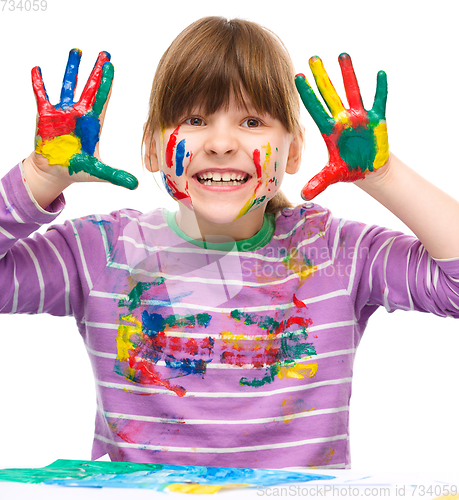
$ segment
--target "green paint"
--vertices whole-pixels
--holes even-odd
[[[128,301],[130,302],[129,307],[129,312],[135,309],[141,305],[141,301],[140,297],[144,291],[149,289],[152,285],[151,283],[147,283],[139,282],[135,286],[130,293],[128,297]],[[122,306],[121,301],[118,304],[118,306]]]
[[[268,383],[272,383],[277,375],[280,367],[276,364],[269,367],[267,372],[262,379],[253,378],[250,382],[246,377],[242,377],[239,382],[240,385],[244,385],[252,387],[260,387]]]
[[[377,77],[377,84],[374,103],[371,111],[368,112],[370,121],[370,125],[375,126],[381,121],[381,119],[385,120],[385,114],[388,91],[387,78],[387,74],[383,71],[379,71]]]
[[[122,307],[128,305],[130,311],[134,310],[141,305],[141,300],[140,298],[143,292],[151,288],[154,284],[155,286],[160,285],[166,280],[164,277],[160,277],[151,282],[138,282],[128,295],[127,301],[123,299],[118,302],[118,307]]]
[[[242,322],[247,325],[256,325],[263,329],[273,331],[275,331],[281,324],[270,316],[260,316],[253,314],[246,313],[236,309],[231,312],[231,317],[236,320]]]
[[[281,346],[279,350],[279,361],[289,364],[295,362],[295,360],[305,355],[311,356],[317,354],[312,343],[304,343],[308,336],[305,328],[303,326],[301,335],[294,332],[286,332],[281,338]]]
[[[337,143],[341,158],[348,164],[351,171],[360,168],[361,173],[367,170],[373,171],[373,165],[377,152],[377,143],[372,129],[361,127],[354,128],[356,129],[347,128],[343,130],[342,134]]]
[[[309,113],[318,127],[321,133],[328,135],[332,132],[336,121],[330,117],[308,83],[303,75],[297,75],[295,78],[295,82],[297,89],[304,104]]]
[[[111,183],[115,185],[121,186],[131,190],[135,189],[138,185],[138,181],[135,176],[125,171],[114,169],[106,165],[93,156],[76,152],[70,159],[71,164],[68,169],[70,175],[83,171],[93,176]]]
[[[153,464],[122,462],[88,461],[76,460],[64,460],[60,459],[43,468],[19,469],[4,469],[0,470],[0,481],[8,481],[26,483],[41,483],[48,481],[62,479],[81,479],[101,474],[126,474],[134,472],[147,470],[156,471],[163,469],[165,465],[157,464]]]
[[[211,319],[211,316],[207,313],[200,313],[196,315],[196,321],[199,326],[207,327]]]
[[[92,110],[99,117],[107,100],[110,89],[112,84],[114,73],[114,66],[108,62],[103,65],[101,81]]]

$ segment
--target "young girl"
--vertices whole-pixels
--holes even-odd
[[[112,460],[245,467],[349,467],[349,407],[354,356],[369,317],[378,308],[428,311],[443,316],[459,316],[459,233],[449,231],[459,220],[459,204],[418,176],[388,151],[384,116],[385,76],[380,74],[375,104],[370,112],[364,111],[348,55],[340,57],[350,110],[344,110],[317,57],[310,64],[333,116],[326,115],[303,77],[296,78],[297,88],[331,150],[329,166],[302,191],[308,200],[333,181],[353,180],[403,220],[420,240],[386,229],[333,218],[327,210],[311,203],[292,208],[279,189],[285,172],[295,174],[299,168],[303,140],[293,68],[284,47],[272,33],[249,21],[206,18],[195,22],[175,39],[160,61],[154,80],[144,138],[146,168],[160,172],[168,192],[179,202],[177,213],[159,209],[144,215],[131,209],[77,219],[28,238],[41,224],[50,223],[63,208],[62,190],[74,182],[101,178],[133,189],[137,182],[129,173],[112,170],[98,160],[98,140],[113,73],[108,54],[102,52],[78,103],[72,102],[81,52],[70,53],[59,105],[50,106],[38,68],[32,72],[39,113],[35,151],[2,180],[0,235],[2,275],[1,311],[5,313],[45,313],[74,316],[91,360],[97,387],[97,409],[92,459],[108,453]]]

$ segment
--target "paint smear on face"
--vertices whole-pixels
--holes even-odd
[[[169,195],[176,200],[182,203],[189,209],[193,210],[191,197],[188,190],[188,182],[187,180],[184,192],[180,191],[180,190],[170,174],[165,174],[164,171],[161,171],[161,177],[164,185]]]
[[[177,137],[180,129],[180,125],[171,133],[166,147],[165,156],[165,161],[167,169],[172,169],[175,162],[175,173],[177,177],[183,176],[184,168],[184,158],[192,158],[192,153],[186,151],[186,142],[183,138],[177,145]],[[188,181],[186,181],[186,185],[184,191],[181,191],[171,174],[164,172],[163,163],[164,139],[165,129],[162,129],[161,140],[161,178],[169,195],[178,201],[184,204],[188,209],[193,210],[192,201],[188,189]]]
[[[186,153],[186,140],[182,139],[177,145],[177,139],[180,128],[180,125],[172,132],[167,145],[165,158],[167,167],[171,169],[174,165],[174,158],[175,160],[176,174],[179,178],[183,173],[184,170],[183,165],[184,159],[189,157],[191,160],[191,153]]]
[[[179,133],[180,125],[171,133],[166,149],[166,152],[165,157],[166,165],[168,168],[172,168],[173,164],[173,160],[174,152],[176,146],[178,133]]]
[[[183,173],[183,163],[185,156],[186,151],[185,150],[185,139],[182,139],[178,144],[176,148],[176,175],[180,177]]]
[[[266,146],[262,146],[261,150],[264,154],[264,158],[263,165],[261,165],[261,153],[257,148],[253,152],[253,161],[256,168],[257,176],[257,184],[251,197],[243,206],[235,220],[241,217],[247,213],[252,209],[257,208],[266,200],[266,196],[257,197],[257,192],[263,183],[263,174],[266,178],[266,186],[270,180],[269,175],[269,166],[271,158],[271,146],[269,142]]]

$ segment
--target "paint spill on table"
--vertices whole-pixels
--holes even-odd
[[[246,488],[265,487],[288,483],[301,483],[317,480],[332,480],[335,476],[318,474],[314,472],[295,472],[270,469],[262,469],[169,465],[140,463],[68,460],[58,460],[43,468],[5,469],[0,470],[0,481],[4,481],[28,483],[40,483],[76,487],[88,487],[143,488],[166,492],[169,491],[196,494],[211,494],[227,488]]]

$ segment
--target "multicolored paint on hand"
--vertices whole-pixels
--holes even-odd
[[[110,54],[101,51],[78,102],[74,102],[74,95],[77,82],[78,70],[82,53],[78,48],[70,51],[63,82],[59,103],[55,105],[50,104],[45,88],[40,67],[32,68],[32,83],[37,102],[38,112],[37,130],[35,144],[35,151],[48,159],[49,165],[59,165],[67,167],[71,175],[83,171],[95,177],[129,189],[135,189],[139,182],[133,175],[121,170],[114,169],[101,162],[94,154],[99,140],[101,128],[100,117],[107,99],[112,83],[114,72],[113,66],[110,62]]]
[[[306,108],[317,125],[326,143],[329,153],[329,161],[321,171],[306,184],[301,193],[303,200],[311,200],[331,184],[338,182],[352,182],[383,166],[388,161],[389,151],[385,112],[387,96],[387,76],[382,70],[378,73],[375,99],[372,109],[368,111],[364,109],[362,99],[350,56],[344,52],[339,57],[344,86],[350,109],[346,109],[331,82],[319,57],[315,56],[308,61],[319,90],[332,116],[328,114],[314,93],[305,76],[301,74],[297,75],[295,81],[299,93]]]

